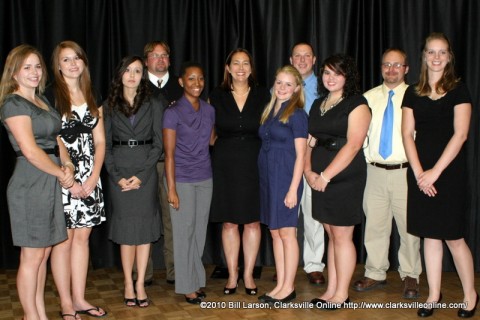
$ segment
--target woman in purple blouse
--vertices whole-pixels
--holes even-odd
[[[187,303],[198,304],[207,296],[199,289],[205,286],[206,278],[202,258],[205,242],[208,219],[212,194],[212,175],[209,151],[209,145],[213,138],[214,110],[212,106],[200,99],[204,86],[204,73],[202,68],[198,63],[187,62],[182,67],[179,82],[184,90],[183,96],[164,112],[163,133],[165,156],[165,170],[167,190],[167,196],[170,207],[173,235],[175,275],[175,292],[184,295]]]

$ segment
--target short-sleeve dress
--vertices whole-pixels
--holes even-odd
[[[95,148],[92,131],[98,123],[98,118],[93,116],[88,109],[87,104],[85,103],[80,106],[72,106],[72,116],[68,120],[64,115],[62,118],[62,129],[60,133],[62,140],[67,148],[71,159],[75,167],[75,179],[78,183],[82,184],[91,176],[93,169],[95,153]],[[62,188],[62,192],[64,207],[68,228],[73,228],[92,227],[101,224],[105,219],[104,201],[103,197],[101,180],[98,179],[97,185],[90,195],[86,198],[74,199],[68,190]]]
[[[362,202],[366,179],[366,163],[363,150],[359,150],[349,165],[332,179],[323,193],[312,189],[312,216],[320,222],[338,226],[352,226],[360,223],[363,215]],[[321,116],[320,111],[321,99],[315,100],[310,111],[308,129],[310,134],[318,140],[317,145],[313,148],[311,156],[312,170],[317,173],[323,172],[326,167],[330,164],[346,141],[348,126],[348,118],[351,112],[361,104],[369,105],[363,95],[354,95],[343,100],[336,106]],[[325,145],[325,141],[337,141],[337,147],[332,147],[331,142]]]
[[[442,173],[434,185],[438,193],[433,197],[429,197],[419,190],[415,177],[410,167],[407,171],[408,192],[407,205],[407,232],[420,237],[451,240],[463,238],[465,234],[467,203],[467,183],[466,160],[464,146],[458,154]],[[457,87],[447,93],[441,99],[433,100],[426,96],[418,96],[415,92],[415,85],[409,87],[406,92],[402,104],[403,108],[412,108],[415,120],[415,129],[416,133],[415,142],[419,160],[424,170],[431,169],[440,157],[454,133],[454,109],[456,105],[463,103],[471,103],[470,95],[466,86],[460,82]]]
[[[257,164],[261,141],[258,135],[261,115],[270,98],[270,94],[266,88],[252,87],[249,93],[242,111],[240,111],[231,92],[220,88],[215,88],[209,96],[210,104],[215,108],[215,127],[217,136],[212,155],[213,181],[213,193],[210,217],[211,222],[228,222],[238,224],[247,224],[260,220],[260,198],[258,168]]]
[[[285,206],[284,201],[292,180],[296,157],[295,138],[307,138],[308,134],[307,128],[308,124],[307,113],[302,109],[296,109],[285,124],[279,121],[279,117],[283,112],[289,101],[283,103],[276,115],[273,115],[273,108],[269,118],[259,127],[259,133],[262,143],[259,155],[258,161],[260,185],[260,219],[261,223],[267,225],[269,229],[273,230],[286,227],[297,227],[298,219],[298,207],[303,190],[303,180],[302,178],[297,190],[297,196],[298,202],[296,206],[291,209]]]
[[[18,156],[13,174],[9,182],[7,190],[7,199],[9,209],[13,242],[14,246],[40,248],[54,245],[65,240],[67,236],[65,217],[63,210],[61,188],[56,177],[40,170],[34,166],[23,156]],[[30,117],[36,144],[43,149],[51,149],[57,146],[57,137],[61,128],[61,118],[55,109],[51,107],[47,100],[41,97],[42,101],[49,107],[48,111],[41,109],[19,95],[13,94],[7,96],[0,110],[0,117],[6,128],[11,143],[16,153],[21,151],[5,121],[7,118],[23,115]],[[53,154],[48,154],[54,163],[60,164],[60,158]]]

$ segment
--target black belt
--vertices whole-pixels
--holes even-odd
[[[346,144],[347,140],[346,138],[338,137],[332,138],[334,137],[330,138],[316,138],[316,140],[315,147],[320,146],[324,147],[326,150],[331,151],[337,151],[339,150]]]
[[[397,169],[408,168],[410,163],[406,162],[399,164],[383,164],[375,162],[370,163],[370,164],[376,167],[382,168],[386,170],[395,170]]]
[[[126,141],[113,141],[113,145],[123,145],[128,146],[131,148],[141,145],[152,144],[153,142],[153,140],[152,139],[146,140],[140,140],[130,139]]]
[[[59,146],[57,145],[53,148],[42,148],[43,151],[48,154],[52,154],[58,157],[60,156],[59,151]],[[22,152],[20,151],[16,151],[16,156],[19,157],[24,156]]]

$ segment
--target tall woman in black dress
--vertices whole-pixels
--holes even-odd
[[[471,101],[467,88],[456,76],[454,70],[454,56],[448,39],[442,33],[433,33],[426,39],[422,59],[422,64],[419,82],[407,89],[403,102],[402,134],[406,153],[410,166],[407,172],[408,190],[407,217],[407,231],[412,234],[424,238],[424,257],[429,288],[428,302],[435,302],[441,299],[441,280],[443,249],[442,240],[445,240],[453,258],[464,292],[464,302],[468,303],[467,307],[458,311],[459,317],[470,317],[474,314],[478,297],[474,287],[474,275],[472,255],[464,239],[466,220],[467,198],[467,184],[466,161],[463,147],[468,135],[471,113]],[[422,308],[417,311],[420,317],[430,316],[433,312],[433,308]]]
[[[243,243],[244,265],[244,272],[243,277],[246,293],[252,295],[258,292],[252,275],[259,247],[261,235],[260,226],[259,182],[257,160],[261,142],[258,135],[261,114],[270,97],[269,90],[256,86],[256,74],[252,57],[247,50],[239,48],[233,51],[228,55],[225,66],[224,79],[221,85],[210,94],[209,101],[215,109],[216,122],[215,126],[217,138],[214,147],[212,160],[213,172],[213,194],[210,220],[214,222],[223,222],[222,235],[222,242],[229,273],[229,277],[223,294],[234,294],[239,277],[238,270],[238,259],[241,241]],[[241,238],[238,228],[239,223],[244,225],[243,234]]]
[[[319,298],[313,299],[312,303],[326,301],[338,304],[348,300],[348,289],[356,263],[355,247],[352,238],[355,225],[361,222],[363,213],[362,208],[363,193],[366,181],[366,162],[361,149],[366,136],[371,118],[371,114],[365,98],[359,94],[357,66],[352,58],[342,54],[336,54],[323,61],[321,68],[321,79],[319,76],[319,89],[321,98],[314,102],[310,111],[309,122],[309,134],[305,170],[305,177],[312,189],[312,216],[322,223],[329,237],[328,252],[328,286],[326,292]],[[316,307],[326,307],[318,303]]]

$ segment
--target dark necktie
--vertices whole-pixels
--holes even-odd
[[[161,85],[163,80],[159,79],[158,81],[157,79],[157,84],[158,88],[161,88]]]
[[[390,89],[387,105],[384,113],[381,131],[379,150],[379,154],[386,160],[392,153],[393,126],[394,111],[393,107],[392,96],[394,95],[394,91]]]

